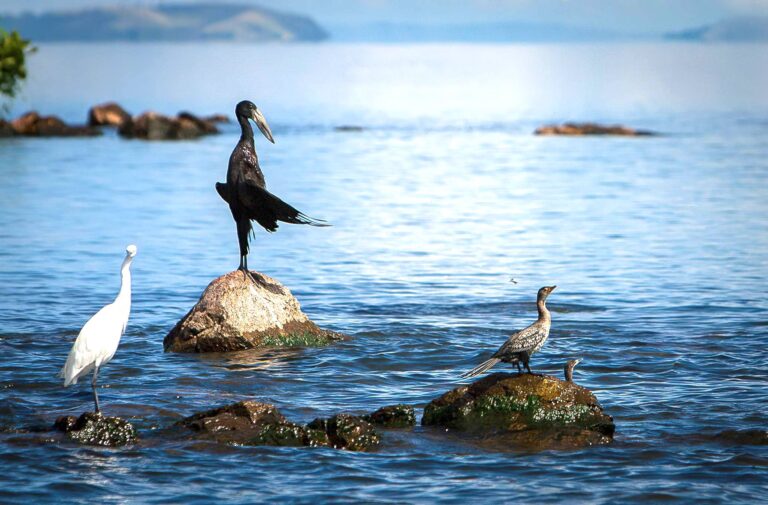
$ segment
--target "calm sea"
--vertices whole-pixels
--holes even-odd
[[[764,502],[768,493],[768,446],[735,442],[724,430],[767,430],[768,410],[768,46],[660,44],[568,45],[60,45],[43,45],[30,61],[30,79],[13,112],[34,108],[82,123],[91,104],[115,99],[131,111],[229,113],[240,98],[256,101],[273,127],[275,146],[258,137],[257,146],[270,189],[311,216],[329,220],[335,227],[322,229],[283,225],[277,234],[256,233],[249,265],[287,284],[316,323],[355,337],[327,348],[252,352],[211,356],[163,354],[162,339],[212,279],[238,266],[237,244],[229,210],[215,192],[238,134],[230,124],[220,136],[175,143],[126,141],[111,133],[91,139],[0,139],[0,503],[134,503],[342,502],[733,503]],[[550,283],[560,286],[550,299],[554,325],[547,345],[531,362],[535,370],[559,375],[568,357],[585,357],[574,378],[594,391],[618,427],[614,445],[567,452],[520,453],[482,449],[429,429],[385,433],[381,449],[370,454],[317,449],[214,446],[163,436],[160,429],[193,412],[244,399],[271,402],[299,422],[339,412],[364,413],[400,401],[420,407],[461,382],[457,376],[492,353],[510,332],[533,321],[535,290]],[[117,355],[100,376],[104,411],[130,419],[140,431],[141,443],[129,448],[103,449],[48,442],[46,433],[25,432],[92,408],[88,382],[64,390],[56,374],[83,322],[116,295],[124,246],[137,243],[132,317]],[[539,138],[531,132],[543,122],[569,120],[620,122],[664,133],[648,138]],[[362,132],[335,132],[337,125],[362,125]]]

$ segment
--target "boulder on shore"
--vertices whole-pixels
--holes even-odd
[[[537,128],[534,133],[537,135],[568,135],[572,136],[591,135],[608,135],[631,136],[648,136],[655,135],[654,131],[638,130],[620,125],[602,125],[594,123],[566,123],[561,125],[547,125]]]
[[[91,126],[111,126],[119,128],[132,121],[131,115],[117,103],[113,102],[108,102],[91,107],[88,113],[88,124]]]
[[[182,113],[176,117],[171,117],[155,112],[149,111],[135,117],[130,121],[125,122],[119,127],[118,132],[122,137],[149,140],[177,140],[194,139],[206,135],[220,133],[213,123],[199,118],[189,113]]]
[[[465,386],[455,388],[429,403],[425,409],[421,425],[442,427],[476,437],[486,444],[520,450],[539,450],[555,448],[576,448],[590,445],[611,443],[615,429],[613,419],[605,413],[593,393],[584,387],[549,376],[525,374],[494,373]]]
[[[65,433],[72,439],[84,445],[111,446],[120,446],[135,443],[137,438],[134,426],[119,417],[106,417],[99,413],[85,412],[78,418],[74,416],[62,416],[55,421],[54,428]]]
[[[299,303],[289,290],[274,279],[262,274],[251,272],[258,282],[250,279],[241,271],[234,271],[216,279],[209,284],[194,307],[180,320],[164,339],[165,352],[225,352],[257,348],[278,347],[322,346],[346,338],[340,334],[319,328],[302,312]]]
[[[42,116],[35,111],[30,111],[20,116],[10,123],[16,135],[24,136],[45,137],[68,137],[97,136],[101,134],[100,130],[88,126],[76,125],[69,125],[56,116]]]

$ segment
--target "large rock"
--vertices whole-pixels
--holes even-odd
[[[120,128],[125,124],[132,121],[130,114],[118,104],[114,102],[109,102],[91,107],[88,114],[88,124],[91,126],[111,126]]]
[[[170,117],[151,111],[144,113],[121,125],[117,133],[127,138],[135,138],[147,140],[181,140],[198,138],[204,135],[220,133],[213,123],[199,118],[189,113],[182,113],[177,117]]]
[[[176,352],[220,352],[279,346],[313,346],[326,345],[334,341],[344,339],[343,335],[318,328],[301,310],[299,303],[287,289],[274,279],[252,271],[258,282],[248,279],[242,271],[233,271],[214,280],[205,290],[197,303],[175,326],[164,339],[165,350]]]
[[[602,125],[594,123],[566,123],[562,125],[549,125],[543,126],[535,130],[535,135],[568,135],[572,136],[591,135],[608,135],[631,136],[646,136],[655,135],[654,131],[638,130],[620,125]]]
[[[370,423],[387,428],[406,428],[415,426],[416,422],[414,409],[413,406],[401,404],[382,407],[369,415],[362,416],[362,419]]]
[[[422,424],[426,426],[439,426],[483,439],[484,443],[500,447],[527,450],[536,450],[552,448],[572,448],[611,442],[615,429],[612,418],[605,413],[594,395],[584,387],[549,376],[522,374],[494,373],[469,385],[451,390],[428,404],[425,409]]]
[[[42,116],[35,111],[31,111],[24,114],[12,121],[11,125],[17,135],[26,136],[52,137],[89,136],[96,136],[102,134],[98,129],[86,126],[75,125],[77,126],[68,125],[59,118],[55,116]]]
[[[137,439],[134,427],[129,423],[121,418],[104,416],[98,413],[86,412],[78,418],[71,416],[64,416],[57,419],[54,425],[55,429],[65,432],[70,438],[84,445],[111,446],[120,446],[134,443]]]

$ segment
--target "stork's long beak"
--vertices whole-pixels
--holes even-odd
[[[266,120],[262,114],[258,109],[254,109],[252,113],[252,118],[260,130],[263,134],[270,142],[274,144],[274,140],[269,126]]]

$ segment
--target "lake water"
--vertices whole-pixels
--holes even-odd
[[[265,351],[212,356],[163,354],[162,339],[212,279],[238,266],[237,242],[229,211],[212,186],[225,178],[227,160],[238,134],[231,124],[222,135],[178,143],[126,141],[112,133],[89,139],[0,139],[0,427],[0,502],[165,503],[320,501],[623,503],[652,501],[714,503],[760,502],[768,495],[768,446],[739,443],[718,434],[724,430],[765,430],[768,425],[768,46],[753,45],[294,45],[60,45],[45,45],[30,60],[30,80],[14,111],[33,108],[83,122],[89,105],[114,98],[131,110],[227,112],[243,97],[256,101],[273,127],[275,146],[258,137],[257,146],[270,189],[305,212],[335,224],[323,229],[283,225],[275,235],[257,232],[248,264],[288,285],[317,324],[352,335],[353,339],[322,349]],[[482,449],[432,430],[386,431],[381,449],[368,454],[322,449],[214,446],[158,436],[156,430],[194,412],[246,398],[270,402],[299,422],[343,411],[361,414],[391,403],[423,405],[461,382],[458,376],[492,353],[510,332],[534,321],[536,289],[558,284],[550,300],[554,320],[550,341],[532,361],[533,370],[559,375],[568,357],[583,356],[574,380],[593,390],[618,427],[614,444],[574,451],[528,454]],[[92,408],[88,382],[64,390],[56,374],[86,318],[115,297],[124,246],[137,243],[132,317],[117,355],[100,376],[102,408],[109,414],[129,418],[140,431],[141,443],[127,449],[86,448],[63,442],[40,443],[45,434],[24,432]],[[540,138],[530,134],[542,121],[601,120],[657,130],[665,135],[645,138]],[[363,132],[334,132],[339,124],[363,125]]]

